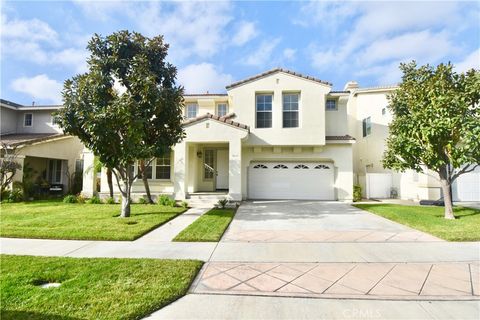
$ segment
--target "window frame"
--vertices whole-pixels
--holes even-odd
[[[332,98],[327,98],[325,102],[325,110],[328,111],[338,111],[338,99]],[[332,108],[334,109],[328,107],[328,103],[329,101],[333,101],[334,103],[335,108]]]
[[[226,103],[217,103],[216,106],[216,115],[220,117],[223,117],[227,115],[229,111],[229,108],[228,103],[224,102]],[[225,113],[224,115],[220,115],[219,108],[221,106],[225,105],[223,106],[225,106]]]
[[[196,103],[187,103],[185,107],[185,118],[188,119],[193,119],[197,117],[198,115],[198,104]],[[189,115],[189,107],[193,107],[194,105],[195,109],[195,116],[191,117]]]
[[[273,110],[274,94],[272,93],[255,93],[255,128],[260,129],[264,129],[273,128]],[[261,96],[270,96],[271,98],[270,106],[270,110],[258,110],[259,108],[258,97],[260,97]],[[268,114],[270,114],[270,126],[259,126],[259,121],[258,117],[259,113]],[[265,109],[265,100],[263,103]]]
[[[283,92],[282,95],[282,128],[299,128],[300,126],[300,106],[301,96],[300,92]],[[297,97],[296,106],[296,110],[285,110],[285,97],[288,96],[295,96]],[[288,126],[285,125],[285,114],[287,113],[291,114],[296,113],[296,125]],[[290,105],[293,102],[289,101]],[[290,118],[289,121],[293,121]]]
[[[203,166],[203,170],[202,179],[205,181],[212,181],[215,177],[216,165],[215,160],[216,162],[216,154],[214,149],[204,149],[203,154],[203,163],[202,161]],[[207,157],[207,151],[210,155],[211,152],[212,160],[211,165],[207,163],[206,164]],[[211,172],[211,171],[206,169],[205,164],[211,167],[214,171],[215,172]],[[208,172],[208,177],[207,175]]]
[[[153,167],[152,168],[152,176],[153,180],[162,181],[171,181],[172,177],[172,156],[170,152],[169,153],[159,158],[155,158]],[[169,178],[158,178],[157,175],[157,167],[168,167]],[[159,164],[159,159],[168,159],[168,165],[164,164]]]
[[[24,113],[23,120],[23,127],[33,127],[33,113]],[[30,121],[30,125],[26,125],[26,116],[29,115],[31,116]]]
[[[371,116],[367,117],[362,120],[362,137],[364,137],[364,138],[370,135],[371,135],[372,128],[371,121]]]
[[[63,180],[63,161],[60,159],[49,159],[48,170],[48,182],[52,184],[62,184]],[[57,174],[60,173],[60,177],[57,181]],[[59,168],[58,164],[60,164]]]

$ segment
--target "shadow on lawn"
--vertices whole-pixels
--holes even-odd
[[[0,316],[2,320],[24,320],[22,319],[29,320],[79,320],[82,318],[78,318],[66,316],[39,313],[35,312],[19,311],[5,310],[1,310]]]

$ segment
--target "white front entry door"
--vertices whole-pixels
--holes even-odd
[[[218,151],[217,149],[216,169],[217,173],[216,180],[216,189],[229,189],[229,153],[228,149],[219,149]]]
[[[249,165],[248,180],[248,187],[249,191],[248,196],[251,199],[288,199],[311,200],[335,200],[334,185],[334,168],[332,163],[310,162],[254,162]]]

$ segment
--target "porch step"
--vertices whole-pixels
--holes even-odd
[[[191,201],[194,200],[206,200],[217,201],[226,198],[228,198],[228,193],[190,193],[188,199],[186,199]]]

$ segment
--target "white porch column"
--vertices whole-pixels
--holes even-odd
[[[241,139],[236,139],[229,142],[229,199],[236,201],[242,201],[242,187],[241,182],[242,178],[241,155]]]
[[[9,187],[11,188],[9,189],[13,189],[13,183],[17,181],[20,182],[24,181],[23,180],[23,171],[25,163],[24,164],[25,158],[25,156],[23,155],[17,155],[15,161],[16,162],[21,165],[21,169],[16,170],[16,172],[12,179],[12,182]]]
[[[186,142],[182,142],[174,146],[174,199],[177,200],[182,200],[186,199],[188,182],[187,175],[188,177],[188,145]]]
[[[83,179],[82,194],[86,197],[91,197],[96,194],[96,180],[94,166],[94,153],[87,149],[83,149],[83,168],[84,166]]]

